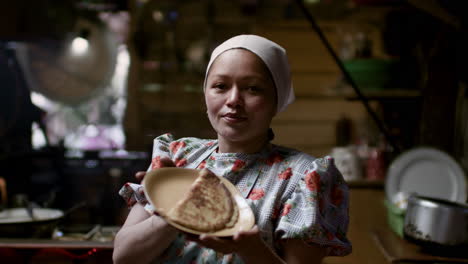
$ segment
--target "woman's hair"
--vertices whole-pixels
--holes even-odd
[[[265,38],[254,35],[239,35],[227,40],[214,49],[207,67],[205,76],[204,89],[205,89],[207,77],[211,66],[216,58],[225,51],[237,48],[242,48],[250,51],[257,55],[264,63],[269,71],[275,84],[277,99],[277,113],[285,110],[288,105],[293,102],[295,98],[293,88],[289,64],[285,49],[273,42]]]

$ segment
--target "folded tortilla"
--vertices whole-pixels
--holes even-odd
[[[203,169],[192,185],[188,193],[167,213],[166,217],[170,220],[182,226],[201,232],[214,232],[223,229],[233,227],[237,221],[238,215],[238,208],[230,192],[217,176],[207,169]]]

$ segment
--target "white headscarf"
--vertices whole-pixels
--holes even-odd
[[[295,98],[293,88],[289,64],[285,49],[273,42],[265,38],[254,35],[238,35],[227,40],[214,49],[207,67],[205,76],[204,89],[205,89],[208,73],[213,62],[219,55],[225,51],[236,48],[242,48],[250,51],[257,55],[267,66],[273,78],[276,87],[277,99],[277,113],[284,111],[289,104],[293,102]]]

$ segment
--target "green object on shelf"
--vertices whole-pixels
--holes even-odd
[[[387,200],[384,200],[384,203],[387,209],[387,221],[392,231],[394,231],[398,236],[403,237],[404,220],[405,216],[405,210],[398,207],[391,202]]]
[[[378,90],[383,89],[388,86],[391,80],[391,76],[392,66],[396,63],[392,60],[374,59],[354,59],[350,60],[347,60],[343,62],[345,68],[351,76],[353,80],[357,85],[360,88],[368,90]]]

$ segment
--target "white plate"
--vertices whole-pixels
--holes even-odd
[[[467,190],[465,174],[456,161],[447,154],[441,151],[431,148],[425,147],[421,147],[406,152],[402,154],[393,161],[388,170],[385,186],[386,198],[390,201],[395,202],[394,200],[398,195],[402,193],[406,195],[413,193],[424,196],[448,200],[456,202],[465,203],[467,198]]]
[[[161,168],[148,172],[145,176],[143,183],[145,195],[156,211],[166,212],[176,205],[178,201],[184,197],[184,194],[188,192],[191,186],[199,174],[199,170],[194,169],[176,168]],[[255,225],[255,217],[250,207],[247,202],[233,184],[224,178],[219,177],[228,190],[233,196],[235,202],[239,210],[239,216],[235,225],[231,228],[222,229],[208,234],[214,236],[226,237],[231,236],[241,230],[249,230]],[[204,233],[186,227],[173,222],[169,219],[164,219],[171,225],[183,231],[194,234],[200,234]]]

